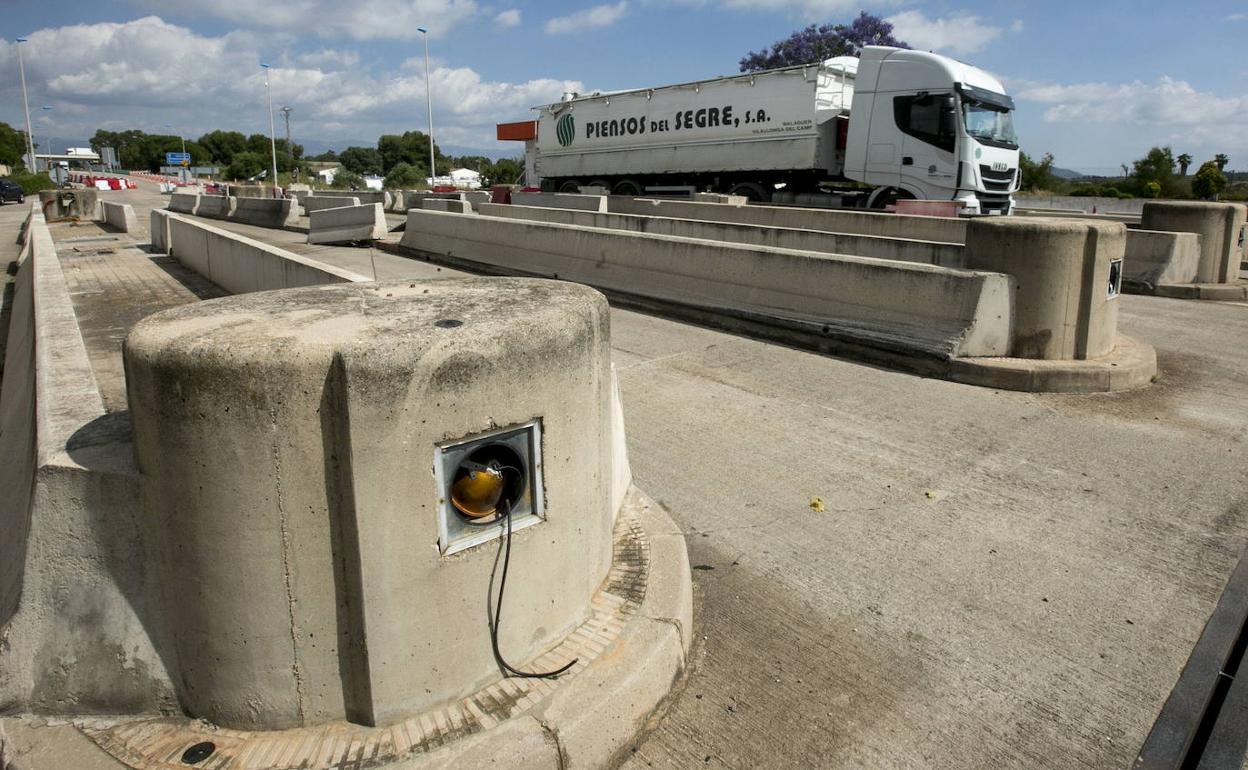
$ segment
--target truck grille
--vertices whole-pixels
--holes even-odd
[[[1006,171],[995,171],[988,165],[981,164],[979,168],[984,188],[988,190],[1008,192],[1012,187],[1015,179],[1016,169],[1010,169]]]

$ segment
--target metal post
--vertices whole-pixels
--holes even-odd
[[[275,191],[277,186],[276,148],[275,145],[275,129],[269,75],[270,64],[265,63],[260,64],[265,70],[265,85],[268,104],[268,111],[270,126],[271,152],[271,181]]]
[[[35,158],[35,152],[27,91],[22,54],[22,43],[28,42],[26,37],[18,37],[16,39],[22,90],[27,132],[28,158],[31,165],[29,172],[33,173],[37,172],[37,162]]]
[[[50,159],[45,162],[46,169],[49,173],[49,176],[52,176],[51,172],[52,170],[51,161]],[[41,111],[51,112],[54,108],[48,104],[41,107]],[[52,147],[49,140],[48,154],[51,154]],[[33,153],[32,155],[32,162],[34,162]],[[49,130],[49,138],[51,134],[51,130]],[[33,136],[32,138],[32,146],[33,144]],[[37,163],[35,163],[36,167]]]
[[[430,188],[434,187],[436,183],[436,167],[434,143],[434,134],[432,117],[431,89],[428,38],[428,30],[423,27],[418,27],[418,31],[422,34],[424,40],[425,58],[425,68],[429,133],[430,169]]]
[[[292,182],[296,177],[297,170],[295,167],[295,161],[293,153],[293,147],[291,139],[290,124],[290,115],[293,110],[291,106],[283,106],[280,110],[283,114],[285,125],[285,136],[287,144],[286,150],[291,162],[292,172]]]

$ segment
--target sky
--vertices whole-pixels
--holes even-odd
[[[1248,0],[997,0],[991,4],[935,0],[617,0],[605,3],[507,0],[0,0],[0,122],[24,126],[15,37],[28,37],[21,46],[36,136],[86,139],[99,128],[197,136],[213,129],[268,132],[263,63],[269,63],[274,109],[291,106],[291,136],[312,149],[374,143],[378,134],[427,129],[424,37],[417,28],[428,28],[435,140],[458,154],[519,155],[520,145],[495,141],[494,124],[533,117],[529,107],[557,100],[564,91],[610,90],[660,85],[736,73],[738,60],[810,23],[848,22],[862,9],[892,21],[896,37],[915,47],[953,56],[998,75],[1015,98],[1022,149],[1035,157],[1052,152],[1059,167],[1109,175],[1158,144],[1203,161],[1225,152],[1231,169],[1248,169]]]

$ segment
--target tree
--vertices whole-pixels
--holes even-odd
[[[330,187],[338,189],[348,189],[357,190],[365,187],[364,178],[360,175],[344,168],[339,170],[335,175]]]
[[[1219,195],[1227,186],[1227,178],[1222,172],[1217,160],[1204,162],[1193,178],[1191,186],[1193,194],[1204,200],[1216,200]]]
[[[382,172],[382,161],[378,150],[371,148],[350,146],[340,154],[338,159],[345,169],[359,175],[378,174]]]
[[[247,139],[241,132],[233,131],[214,130],[201,136],[197,141],[203,146],[207,154],[202,160],[206,163],[215,163],[221,166],[229,166],[236,155],[247,150]]]
[[[425,185],[425,175],[421,170],[406,162],[400,162],[394,166],[386,176],[384,182],[384,187],[392,189],[408,189]]]
[[[1137,194],[1153,197],[1173,197],[1176,191],[1176,185],[1174,179],[1174,158],[1170,147],[1152,147],[1145,157],[1133,162],[1132,178]],[[1156,195],[1152,194],[1153,189],[1150,183],[1156,183]]]
[[[486,178],[482,183],[497,184],[515,184],[524,172],[524,163],[523,158],[502,158],[488,166],[483,172]]]
[[[848,26],[841,24],[834,25],[826,24],[817,27],[813,24],[792,34],[783,40],[773,43],[769,49],[753,52],[742,58],[739,63],[741,73],[819,62],[838,56],[857,56],[865,45],[883,45],[907,49],[911,46],[892,37],[893,25],[864,11]]]
[[[1193,159],[1191,155],[1186,153],[1183,153],[1176,158],[1177,163],[1179,164],[1180,170],[1179,177],[1186,177],[1188,169],[1191,164]]]
[[[1046,153],[1038,162],[1033,160],[1025,153],[1020,153],[1020,166],[1022,177],[1021,187],[1025,190],[1034,191],[1042,190],[1049,191],[1054,191],[1056,179],[1052,173],[1054,157],[1051,153]]]
[[[1214,162],[1218,168],[1219,172],[1223,172],[1229,161],[1229,159],[1227,155],[1220,153],[1215,156]]]
[[[226,178],[237,180],[244,180],[257,175],[262,171],[268,168],[270,159],[267,155],[249,151],[243,151],[234,155],[233,159],[223,173]]]
[[[0,164],[11,166],[17,166],[27,151],[25,133],[13,128],[9,124],[0,122]]]
[[[423,176],[428,176],[429,140],[427,135],[418,131],[408,131],[400,135],[382,135],[377,142],[381,161],[382,173],[388,173],[397,163],[407,163],[420,169]],[[434,150],[438,167],[445,170],[454,160],[444,154],[437,147],[435,141]]]

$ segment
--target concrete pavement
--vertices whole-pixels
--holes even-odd
[[[1048,396],[995,391],[888,371],[631,312],[612,311],[613,356],[619,371],[635,482],[669,507],[688,539],[696,584],[694,671],[662,720],[624,763],[626,767],[1052,767],[1129,765],[1175,681],[1248,536],[1248,392],[1248,305],[1122,296],[1120,331],[1156,346],[1162,377],[1144,391],[1090,396]],[[245,233],[306,255],[381,278],[453,275],[454,271],[369,249],[296,246],[301,234],[252,228]]]

